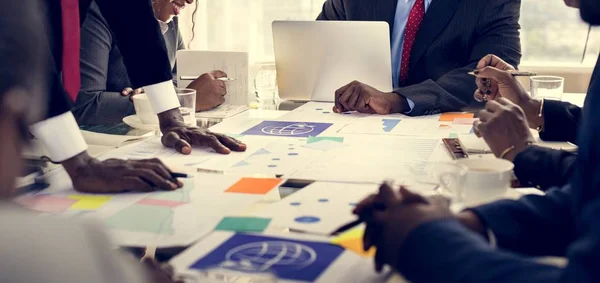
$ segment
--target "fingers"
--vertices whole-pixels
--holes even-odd
[[[149,192],[154,191],[154,188],[149,184],[145,181],[140,178],[141,177],[130,176],[126,176],[121,180],[121,184],[120,187],[124,189],[129,191],[142,192]]]
[[[342,113],[347,111],[344,107],[340,102],[340,98],[352,84],[353,83],[350,83],[342,87],[335,92],[335,101],[334,99],[335,104],[333,110],[336,113]]]
[[[451,199],[450,198],[439,195],[435,195],[429,198],[430,205],[431,204],[437,207],[450,208],[451,203]]]
[[[130,95],[133,91],[134,90],[130,87],[126,87],[126,88],[122,90],[121,94],[122,96],[126,96]]]
[[[377,195],[376,194],[372,194],[366,198],[359,203],[357,205],[353,210],[353,214],[358,215],[362,214],[365,211],[373,207],[377,199]]]
[[[230,154],[232,150],[222,144],[216,136],[209,133],[199,131],[195,131],[190,133],[190,137],[192,144],[198,145],[211,148],[218,153],[223,154]]]
[[[142,88],[138,88],[134,90],[133,93],[134,94],[139,94],[144,93],[144,89]]]
[[[211,133],[216,136],[221,143],[230,149],[234,151],[243,152],[247,149],[247,146],[242,142],[234,138],[230,137],[229,136],[215,133]]]
[[[384,203],[386,207],[390,207],[394,205],[398,199],[398,197],[394,192],[394,191],[389,183],[385,182],[380,186],[378,195],[379,201],[380,201]]]
[[[513,66],[507,63],[499,57],[492,54],[489,54],[482,58],[478,63],[476,68],[479,69],[486,68],[484,67],[490,66],[503,70],[510,71],[515,69]]]
[[[224,72],[219,70],[215,70],[209,73],[215,78],[221,78],[229,76]]]
[[[474,94],[473,97],[477,102],[484,102],[485,100],[484,94],[483,94],[479,88],[477,89],[476,89]]]
[[[350,87],[346,89],[346,90],[341,96],[339,100],[344,110],[345,111],[342,112],[351,111],[354,109],[349,106],[349,102],[350,100],[355,94],[357,86],[353,85],[350,86]]]
[[[481,110],[478,115],[480,123],[484,123],[489,121],[493,116],[493,114],[485,110]]]
[[[185,140],[180,137],[177,133],[173,132],[169,132],[164,135],[161,139],[162,144],[167,147],[173,148],[179,152],[186,155],[191,153],[191,145]]]
[[[148,169],[153,171],[159,175],[166,180],[167,180],[174,184],[179,188],[183,186],[183,183],[175,178],[172,177],[171,170],[159,159],[155,158],[148,160],[140,160],[136,161],[136,167]]]
[[[403,203],[428,203],[428,200],[424,197],[418,194],[412,192],[405,188],[406,187],[401,186],[399,190]]]
[[[480,138],[483,136],[482,130],[483,126],[482,122],[479,120],[478,120],[474,122],[473,129],[476,136]]]
[[[150,186],[154,187],[159,189],[168,191],[177,189],[177,185],[166,179],[162,177],[158,174],[152,170],[143,168],[137,168],[129,174],[137,176],[141,178],[145,181],[149,183]]]
[[[489,66],[475,71],[474,72],[478,79],[479,78],[488,78],[494,80],[492,81],[507,83],[514,81],[516,79],[507,71],[503,70],[493,67]]]
[[[485,110],[492,113],[496,112],[503,106],[498,102],[493,100],[486,103]]]

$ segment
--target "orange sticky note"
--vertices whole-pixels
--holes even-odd
[[[278,178],[242,178],[228,189],[227,188],[226,192],[233,193],[256,194],[265,194],[269,192],[280,184],[282,180]]]
[[[440,118],[439,121],[442,122],[452,122],[456,119],[458,118],[461,119],[467,119],[472,118],[474,117],[474,113],[460,112],[450,112],[446,113],[443,113]]]

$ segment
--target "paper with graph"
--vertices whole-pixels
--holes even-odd
[[[225,216],[238,213],[263,198],[282,183],[280,179],[243,178],[213,174],[198,174],[195,178],[183,179],[184,187],[175,191],[161,191],[150,193],[97,195],[83,194],[70,190],[49,194],[43,192],[19,197],[14,201],[35,211],[67,217],[93,218],[102,222],[109,228],[116,243],[122,246],[142,247],[149,245],[161,247],[186,246],[214,229]]]
[[[184,88],[196,78],[205,73],[217,70],[227,73],[228,77],[235,80],[225,82],[227,89],[227,94],[225,97],[225,104],[236,105],[248,105],[249,89],[249,68],[248,53],[244,52],[227,52],[205,51],[181,50],[177,52],[177,65],[178,87]]]

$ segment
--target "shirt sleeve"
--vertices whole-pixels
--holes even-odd
[[[145,91],[148,97],[150,103],[155,114],[157,114],[176,108],[180,107],[180,103],[177,96],[172,80],[168,80],[160,83],[144,87],[144,91]]]
[[[62,114],[37,123],[30,127],[32,133],[36,137],[44,144],[49,154],[50,159],[55,162],[61,162],[71,158],[87,150],[88,147],[80,131],[77,123],[72,113],[70,112],[66,112]]]

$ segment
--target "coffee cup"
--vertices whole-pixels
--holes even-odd
[[[511,185],[511,181],[513,177],[514,164],[504,159],[462,159],[455,162],[464,166],[468,169],[463,189],[463,197],[467,205],[485,203],[505,197]]]
[[[157,115],[154,112],[151,105],[149,100],[146,94],[142,93],[143,94],[138,94],[133,96],[133,102],[135,111],[137,116],[143,124],[154,125],[158,125],[159,123]]]

